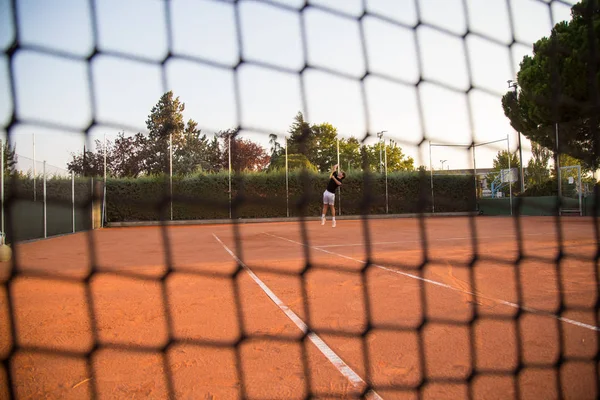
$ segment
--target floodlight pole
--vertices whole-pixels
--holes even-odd
[[[107,147],[106,134],[104,134],[104,161],[103,159],[104,165],[103,164],[104,169],[104,183],[106,186],[107,170]]]
[[[43,164],[43,228],[44,238],[47,238],[47,196],[46,175],[46,162],[44,159]],[[93,190],[93,186],[92,184],[92,188]],[[93,222],[92,220],[92,224],[93,226]]]
[[[557,177],[557,181],[558,195],[560,201],[560,196],[562,195],[562,191],[560,162],[559,141],[559,130],[558,123],[555,123],[555,127],[556,149],[556,161]]]
[[[285,163],[286,183],[286,214],[288,218],[289,216],[289,182],[288,161],[288,139],[286,135],[285,140]]]
[[[104,134],[104,161],[103,159],[104,167],[104,176],[103,205],[102,215],[101,226],[104,227],[105,212],[106,212],[105,206],[106,198],[105,200],[106,194],[107,170],[107,147],[106,134]]]
[[[75,210],[75,176],[74,171],[71,171],[71,184],[72,194],[71,198],[72,204],[72,232],[75,233],[76,231]]]
[[[342,215],[341,196],[341,187],[339,188],[338,203],[338,215]],[[339,172],[341,168],[340,163],[339,141],[339,138],[337,138],[337,160],[338,170]]]
[[[229,134],[228,137],[228,170],[229,178],[228,176],[229,186],[229,217],[231,220],[232,216],[231,203],[232,202],[231,183],[231,134]]]
[[[381,131],[377,133],[377,136],[379,140],[380,159],[379,165],[380,173],[383,173],[383,167],[382,150],[381,141],[382,143],[383,134],[387,132],[388,131]]]
[[[581,166],[579,165],[577,165],[578,175],[578,188],[579,206],[579,210],[580,216],[583,216],[582,203],[582,192],[581,173]]]
[[[513,214],[513,204],[512,187],[511,164],[510,149],[510,145],[509,136],[507,133],[507,145],[508,159],[509,179],[509,193],[510,211],[511,217]]]
[[[382,134],[381,132],[377,134],[379,141],[379,146],[380,160],[379,165],[380,173],[382,173],[382,153],[381,142]]]
[[[32,134],[33,155],[33,197],[34,203],[36,200],[36,172],[37,174],[36,167],[36,162],[35,141],[35,133]]]
[[[169,139],[169,179],[170,185],[169,183],[170,195],[170,219],[172,222],[173,218],[173,155],[172,134],[170,134]]]
[[[474,142],[472,145],[473,162],[474,172],[475,198],[475,210],[479,209],[478,208],[478,202],[477,204],[478,196],[478,182],[477,177],[476,156],[476,152],[475,154],[476,145]]]
[[[521,192],[522,194],[525,190],[524,183],[523,162],[522,149],[521,138],[521,134],[518,130],[517,132],[518,136],[519,157],[520,165],[519,170],[520,168],[520,182]],[[513,88],[514,89],[515,101],[517,100],[517,89],[518,85],[517,82],[511,81],[513,80],[507,80],[509,88]],[[509,150],[508,156],[510,159],[510,152]]]
[[[432,206],[432,213],[435,213],[434,193],[433,176],[432,158],[431,151],[431,141],[429,141],[429,148],[430,168],[430,182],[431,186]]]
[[[2,235],[2,239],[4,238],[5,232],[4,209],[4,161],[5,163],[4,156],[4,141],[0,139],[0,146],[2,149],[0,156],[0,190],[1,212],[1,230],[0,234]],[[4,244],[3,242],[2,240],[2,244]]]
[[[388,189],[388,177],[387,158],[387,150],[385,147],[385,140],[384,143],[384,153],[385,173],[385,187],[386,207],[386,214],[389,213]],[[391,145],[391,138],[390,140],[390,147]]]

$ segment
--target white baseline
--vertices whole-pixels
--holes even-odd
[[[303,333],[305,333],[309,339],[318,349],[336,368],[341,374],[351,382],[354,387],[362,390],[367,383],[353,370],[316,334],[310,330],[306,323],[291,310],[287,305],[283,303],[269,287],[257,277],[252,270],[244,263],[222,242],[218,236],[213,233],[214,238],[218,241],[232,258],[241,265],[248,274],[267,295]],[[383,400],[373,389],[367,395],[371,394],[371,397],[378,400]]]

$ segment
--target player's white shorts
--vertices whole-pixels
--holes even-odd
[[[335,203],[335,194],[325,190],[323,194],[323,204],[334,205]]]

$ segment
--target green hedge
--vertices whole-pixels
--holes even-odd
[[[162,217],[167,219],[170,213],[168,200],[169,184],[167,177],[145,177],[134,179],[109,179],[107,183],[107,216],[109,222],[158,220]],[[178,220],[229,218],[228,173],[173,177],[173,219]],[[285,171],[267,173],[251,173],[232,176],[232,197],[234,201],[234,217],[245,218],[276,217],[286,216],[286,196]],[[336,200],[336,208],[341,195],[342,213],[356,215],[365,212],[373,214],[385,212],[385,177],[378,174],[365,176],[362,172],[350,172],[346,178]],[[388,175],[389,213],[431,212],[431,182],[429,176],[416,173],[393,173]],[[300,205],[305,206],[305,215],[320,215],[322,206],[322,195],[328,181],[328,174],[294,171],[289,174],[289,202],[290,216],[300,216]],[[435,212],[459,212],[475,210],[474,186],[471,176],[434,176]],[[366,187],[370,187],[369,207],[363,209]]]
[[[46,179],[46,195],[47,201],[57,204],[62,204],[71,205],[72,199],[72,182],[71,178],[57,178]],[[17,179],[7,178],[5,185],[5,198],[9,198],[13,193],[17,199],[27,200],[34,200],[34,182],[32,178],[21,178]],[[76,205],[83,205],[89,203],[92,191],[91,178],[76,177],[74,182],[75,190],[75,201]],[[36,192],[35,190],[36,200],[41,201],[43,198],[43,189],[44,187],[42,179],[36,179],[35,184]]]
[[[558,192],[558,187],[556,179],[549,179],[537,184],[529,185],[524,192],[518,195],[520,197],[540,197],[557,196]]]

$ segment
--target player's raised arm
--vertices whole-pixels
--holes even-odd
[[[332,175],[337,171],[338,167],[337,163],[336,165],[333,166],[330,174],[330,178],[334,176]]]
[[[341,186],[342,184],[338,177],[336,173],[338,168],[338,167],[337,163],[333,168],[333,169],[330,175],[330,179],[334,181],[338,186]]]

